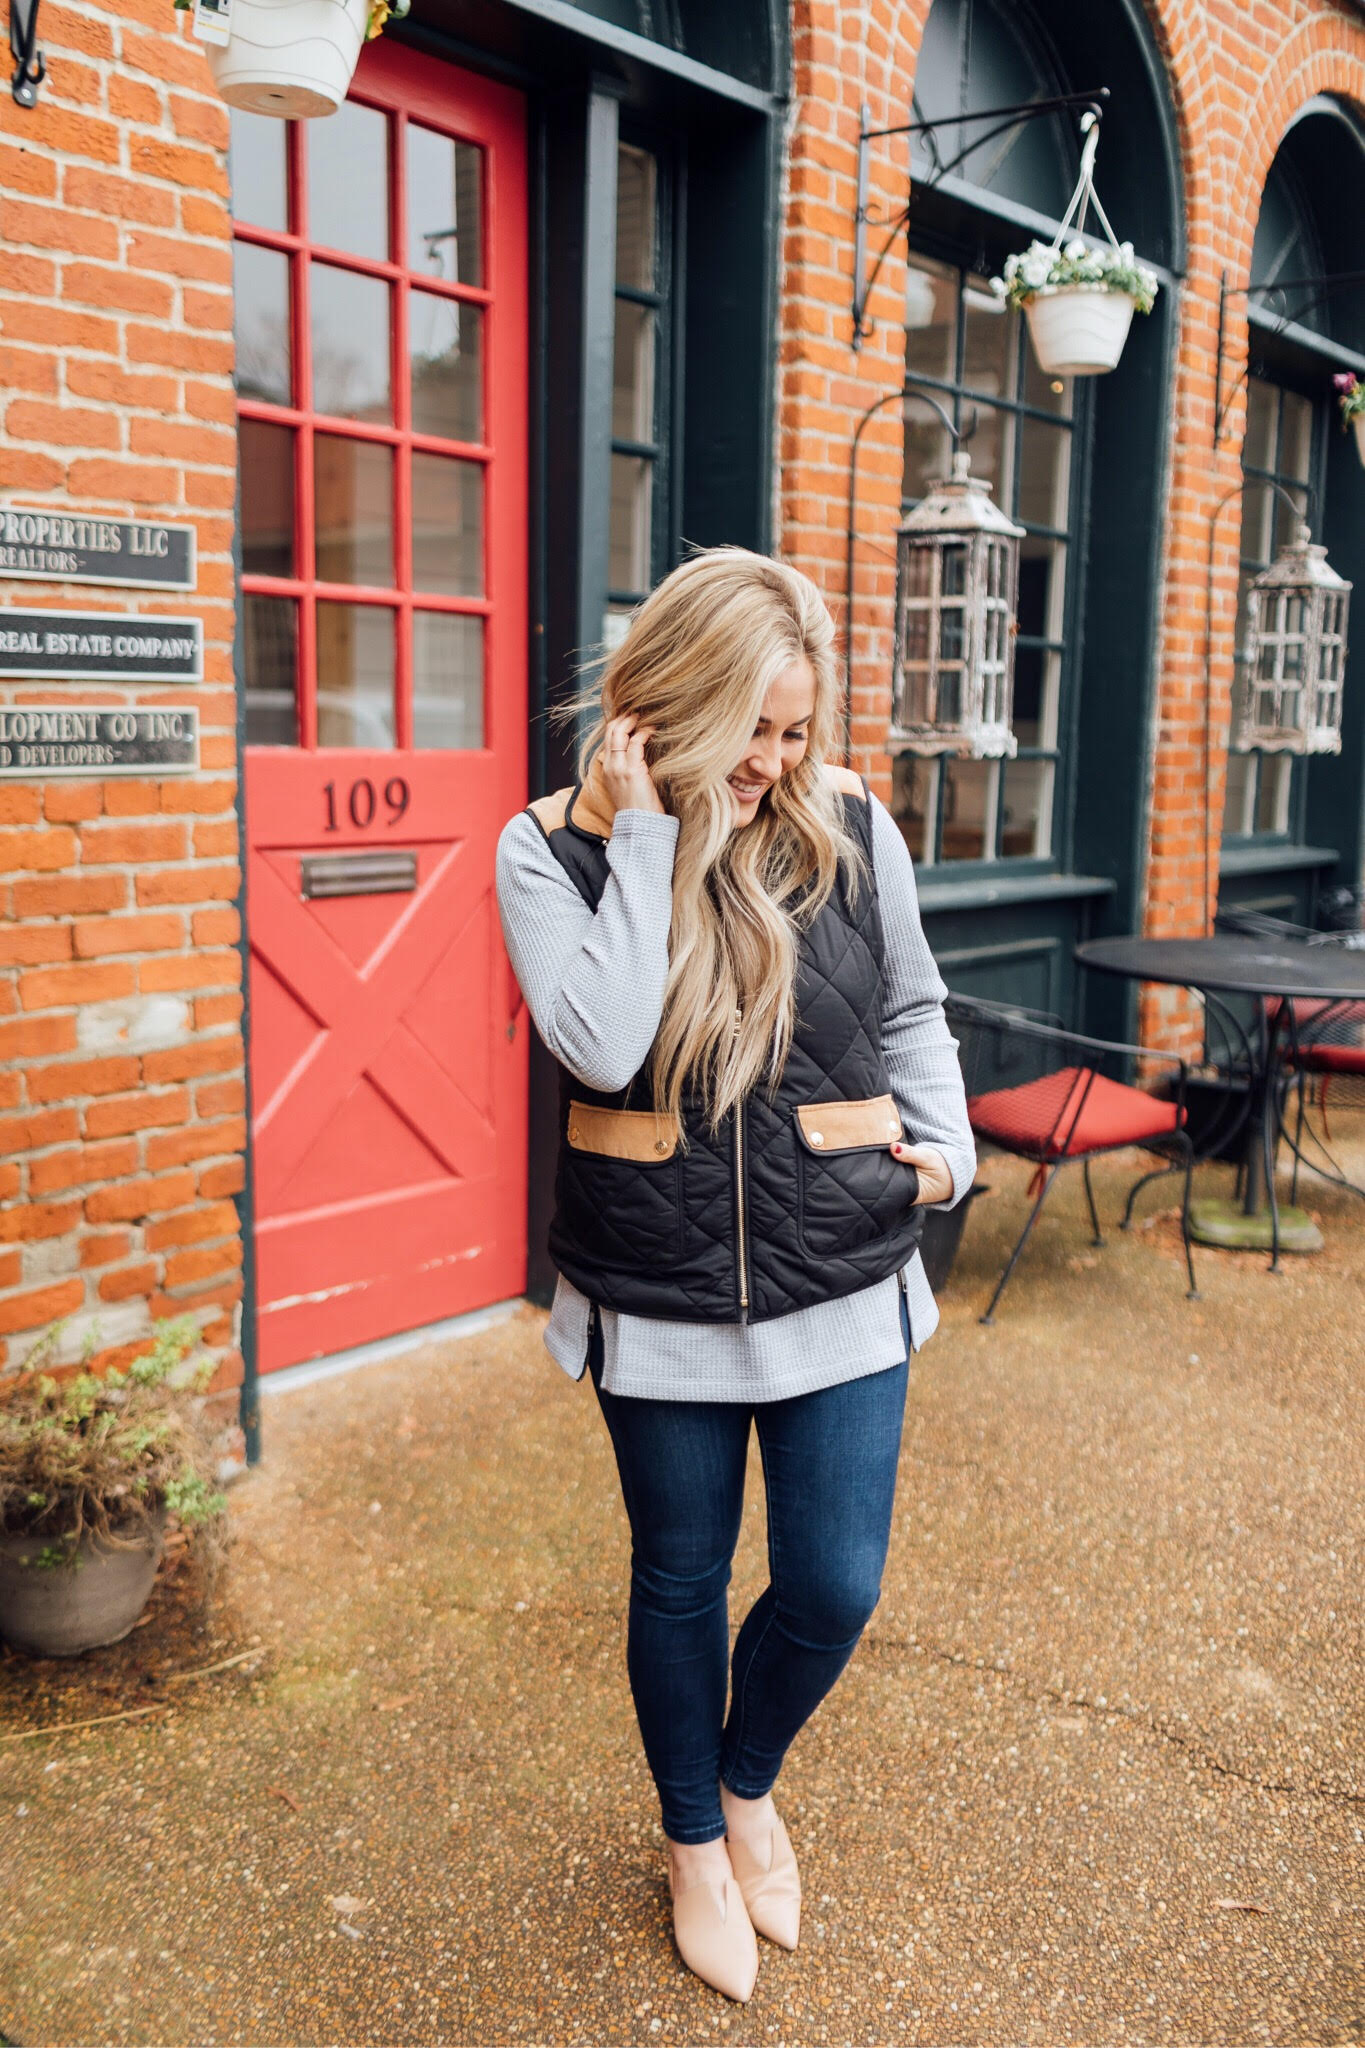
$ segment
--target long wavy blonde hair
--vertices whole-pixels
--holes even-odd
[[[792,1041],[798,934],[829,899],[842,868],[856,891],[862,857],[843,827],[836,791],[822,768],[840,749],[834,623],[814,582],[790,566],[734,546],[699,552],[675,569],[640,606],[585,703],[592,714],[580,749],[579,773],[586,777],[609,718],[631,715],[658,730],[647,755],[665,809],[681,821],[674,868],[669,970],[662,1015],[649,1066],[657,1110],[678,1115],[685,1091],[695,1091],[711,1129],[759,1083],[775,1090]],[[803,657],[815,681],[806,754],[768,790],[752,823],[737,830],[726,780],[744,756],[772,684]]]

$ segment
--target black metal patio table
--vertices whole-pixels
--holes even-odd
[[[1280,1207],[1275,1193],[1274,1164],[1280,1120],[1281,1032],[1292,1001],[1349,1002],[1365,1000],[1365,950],[1222,933],[1202,938],[1147,939],[1130,937],[1089,940],[1076,948],[1076,958],[1083,966],[1130,979],[1188,987],[1212,997],[1237,996],[1258,999],[1258,1028],[1243,1035],[1247,1053],[1248,1082],[1245,1167],[1241,1202],[1201,1201],[1190,1206],[1191,1235],[1204,1244],[1269,1249],[1275,1267],[1281,1250],[1320,1250],[1322,1235],[1304,1211]]]

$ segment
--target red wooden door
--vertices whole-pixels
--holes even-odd
[[[245,765],[260,1361],[265,1371],[520,1293],[525,1280],[526,1036],[498,928],[493,888],[496,833],[526,794],[526,174],[524,101],[515,93],[383,40],[366,47],[349,102],[331,119],[290,124],[234,115],[233,166],[247,728]]]

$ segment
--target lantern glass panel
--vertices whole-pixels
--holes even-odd
[[[940,615],[939,654],[942,661],[946,663],[963,661],[965,652],[965,615],[962,607],[957,605],[944,605]]]
[[[904,566],[904,586],[907,596],[928,597],[932,594],[933,574],[933,550],[922,545],[913,545],[907,550]]]
[[[927,663],[930,651],[929,612],[925,607],[907,607],[904,614],[902,629],[902,655],[906,664]]]
[[[960,727],[963,721],[962,685],[964,677],[960,668],[940,668],[938,675],[938,699],[936,724],[949,729]]]
[[[922,726],[932,722],[932,706],[930,700],[930,672],[927,665],[907,664],[903,672],[903,698],[902,719],[907,725]]]
[[[941,571],[940,590],[943,597],[960,597],[965,593],[967,569],[967,547],[963,544],[950,542],[943,546],[941,552]]]

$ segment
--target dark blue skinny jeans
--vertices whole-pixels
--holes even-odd
[[[897,1366],[803,1395],[766,1403],[687,1402],[615,1396],[603,1390],[600,1324],[590,1340],[588,1366],[614,1447],[633,1542],[626,1664],[646,1755],[659,1794],[665,1835],[677,1843],[702,1843],[725,1834],[718,1781],[743,1798],[757,1798],[772,1790],[790,1742],[839,1679],[877,1602],[889,1538],[908,1377],[909,1321],[901,1298],[907,1360]],[[727,1592],[740,1525],[751,1421],[757,1425],[766,1493],[770,1583],[749,1611],[730,1657]]]

